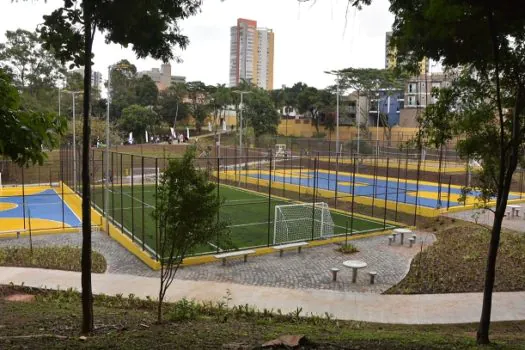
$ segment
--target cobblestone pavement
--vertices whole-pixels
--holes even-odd
[[[455,218],[471,222],[476,222],[476,218],[479,224],[491,226],[493,225],[494,215],[491,211],[487,210],[475,209],[477,210],[471,210],[444,214],[448,217]],[[525,205],[521,205],[520,216],[518,217],[509,217],[504,218],[502,225],[506,228],[512,230],[520,232],[525,232],[525,222],[524,218],[525,212]]]
[[[152,270],[118,243],[103,232],[92,232],[92,249],[105,257],[108,265],[107,272],[112,273],[130,274],[153,277],[158,276],[158,272]],[[33,247],[56,246],[72,246],[81,247],[82,237],[80,233],[69,233],[65,234],[38,235],[33,237]],[[0,239],[0,247],[13,246],[29,246],[29,238],[26,236],[19,239],[15,238],[9,239]]]
[[[421,245],[426,246],[432,244],[435,238],[432,234],[418,233],[417,244],[412,248],[408,248],[408,239],[405,237],[405,243],[402,247],[398,240],[389,247],[386,235],[349,241],[359,249],[358,253],[347,255],[336,252],[338,246],[334,244],[304,249],[300,255],[294,250],[286,251],[281,259],[278,253],[253,257],[249,257],[247,263],[243,263],[242,258],[230,260],[223,267],[221,262],[185,267],[177,272],[176,278],[183,280],[202,280],[240,284],[299,289],[317,289],[373,293],[381,293],[403,279],[409,269],[410,260],[420,251]],[[104,255],[108,263],[108,273],[117,273],[153,277],[158,276],[158,272],[153,271],[106,234],[93,232],[93,250]],[[68,245],[81,247],[81,235],[77,233],[39,236],[33,238],[34,246]],[[363,260],[369,265],[358,272],[357,283],[351,283],[352,270],[341,265],[346,260]],[[0,239],[0,246],[28,245],[28,237],[18,239]],[[369,284],[369,271],[377,271],[376,282],[373,286]],[[332,276],[330,271],[332,267],[340,268],[336,282],[332,282]]]
[[[381,293],[400,281],[408,273],[410,261],[415,254],[420,251],[422,241],[425,247],[434,242],[433,234],[419,233],[416,245],[410,249],[406,237],[404,246],[399,245],[399,240],[390,247],[386,235],[350,241],[359,249],[359,253],[345,255],[335,251],[338,246],[334,244],[304,249],[300,255],[294,250],[286,251],[281,259],[278,253],[254,257],[249,257],[247,263],[243,263],[242,259],[228,261],[226,267],[220,262],[197,266],[185,267],[177,273],[176,279],[203,280],[299,289],[308,288],[343,291],[375,293]],[[358,271],[357,283],[351,283],[352,270],[344,267],[342,263],[346,260],[361,260],[366,262],[369,266]],[[332,282],[332,276],[330,271],[332,267],[340,268],[337,282]],[[377,271],[376,282],[373,286],[369,284],[369,271]]]

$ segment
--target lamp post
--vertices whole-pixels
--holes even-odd
[[[243,122],[243,109],[244,107],[243,102],[243,98],[244,94],[249,94],[252,92],[250,91],[242,91],[236,90],[232,93],[240,94],[241,98],[240,103],[241,107],[240,112],[240,116],[239,135],[240,159],[242,159],[242,146],[243,142],[242,142]]]
[[[378,158],[379,156],[379,128],[380,110],[380,93],[378,89],[377,96],[377,114],[376,133],[376,154]]]
[[[340,87],[341,73],[339,72],[325,71],[325,73],[331,75],[335,75],[336,77],[336,155],[339,151],[340,153],[340,148],[339,143],[340,145],[339,132],[339,125],[340,113],[339,109],[340,91]]]
[[[81,94],[84,92],[82,91],[73,91],[63,90],[63,92],[68,93],[70,93],[72,97],[72,109],[73,131],[73,187],[75,191],[77,188],[77,172],[76,151],[76,121],[75,100],[75,95],[77,94]]]
[[[106,211],[106,233],[109,234],[109,178],[110,180],[109,171],[110,166],[109,161],[110,135],[110,128],[109,124],[110,120],[110,114],[111,92],[111,74],[112,70],[119,68],[126,68],[130,65],[122,64],[114,64],[109,66],[108,67],[108,78],[107,93],[107,97],[106,126],[106,137],[105,160],[105,179],[104,184],[105,188],[104,203],[104,207]],[[157,168],[155,171],[157,172]]]

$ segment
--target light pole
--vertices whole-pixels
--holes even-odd
[[[379,156],[379,128],[380,110],[380,93],[378,89],[377,96],[377,114],[376,133],[376,154],[378,158]]]
[[[77,185],[77,172],[76,151],[76,121],[75,100],[75,94],[81,94],[84,92],[82,91],[73,91],[63,90],[63,92],[68,93],[70,93],[72,97],[72,109],[73,131],[73,187],[75,191],[77,188],[76,183]]]
[[[110,137],[110,114],[111,92],[111,73],[113,69],[120,68],[124,68],[129,67],[129,65],[121,64],[116,64],[108,66],[108,78],[107,93],[106,130],[106,138],[105,161],[105,179],[104,184],[105,188],[104,203],[104,207],[106,211],[106,233],[109,234],[109,182],[110,178],[109,171],[110,166],[109,159]]]
[[[242,91],[236,90],[232,93],[240,94],[241,98],[240,103],[241,107],[240,108],[240,116],[239,135],[240,157],[241,159],[242,157],[242,140],[243,120],[243,107],[244,109],[243,102],[243,98],[244,94],[249,94],[252,92],[250,91]]]
[[[341,151],[340,150],[340,145],[339,147],[340,142],[339,135],[339,123],[340,115],[339,109],[340,91],[340,87],[341,73],[339,72],[325,71],[325,73],[331,75],[335,75],[336,77],[336,154]]]
[[[336,155],[339,154],[340,150],[339,141],[339,126],[340,112],[339,107],[340,93],[340,82],[339,73],[337,76],[337,82],[336,101]]]

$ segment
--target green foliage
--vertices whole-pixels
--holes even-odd
[[[67,125],[63,119],[51,114],[40,112],[34,112],[30,110],[22,110],[20,104],[20,98],[17,90],[12,83],[11,77],[6,74],[0,69],[0,130],[2,130],[2,136],[0,136],[0,155],[7,156],[20,165],[25,165],[31,163],[37,163],[42,164],[46,157],[45,150],[58,147],[61,135],[63,135]]]
[[[340,247],[339,247],[335,250],[344,254],[353,254],[359,252],[359,250],[355,246],[350,243],[345,243],[347,244],[341,244]]]
[[[79,248],[67,247],[60,247],[41,247],[33,248],[32,254],[30,249],[26,247],[14,247],[0,248],[0,266],[26,267],[30,267],[71,271],[80,271],[80,259],[81,251]],[[92,267],[94,273],[105,273],[107,265],[105,259],[100,253],[93,252]]]
[[[186,95],[186,84],[180,83],[171,85],[166,89],[160,92],[157,108],[157,112],[163,121],[164,121],[170,125],[176,126],[176,122],[179,120],[185,119],[189,114],[188,106],[182,101]]]
[[[132,131],[134,139],[141,143],[145,141],[145,131],[148,130],[150,135],[159,122],[157,114],[150,108],[137,105],[131,105],[123,110],[121,118],[119,118],[117,124],[120,131],[121,129],[124,139]]]
[[[22,90],[26,90],[32,95],[40,89],[50,88],[54,88],[57,81],[66,72],[60,64],[53,56],[52,52],[48,51],[43,48],[41,39],[37,33],[21,29],[15,31],[6,31],[5,35],[6,39],[6,43],[0,43],[0,67],[5,66],[12,68],[15,85]]]
[[[263,134],[276,134],[278,125],[280,121],[280,116],[274,106],[269,94],[263,90],[259,89],[253,91],[246,99],[246,110],[243,116],[247,119],[247,124],[253,128],[256,137],[257,137]]]
[[[157,199],[158,204],[154,214],[159,223],[161,256],[167,259],[172,258],[181,260],[198,246],[224,238],[227,234],[226,225],[222,222],[217,222],[217,216],[222,200],[217,197],[216,186],[209,181],[209,175],[204,171],[197,168],[195,164],[195,149],[189,148],[182,158],[170,160],[168,167],[161,178],[158,190]]]
[[[199,81],[195,81],[186,83],[186,88],[187,96],[190,101],[187,105],[188,110],[190,115],[195,119],[195,125],[198,132],[200,132],[203,126],[205,121],[209,114],[210,110],[208,90],[205,84]]]

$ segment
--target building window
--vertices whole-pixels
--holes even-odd
[[[408,86],[408,92],[411,93],[415,93],[417,89],[417,85],[414,83],[409,83]]]
[[[414,96],[408,96],[408,106],[416,106],[416,97]]]

